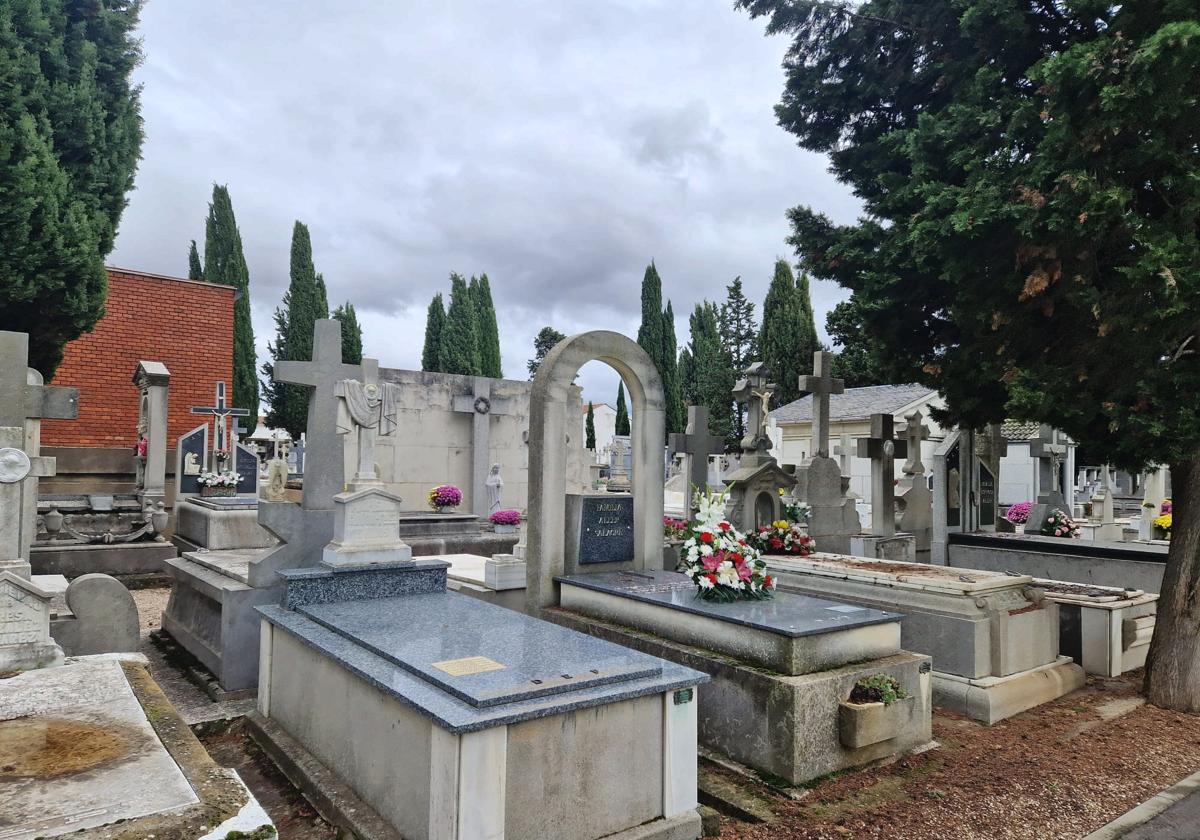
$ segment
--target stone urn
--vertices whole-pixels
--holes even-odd
[[[46,531],[52,539],[61,531],[64,519],[64,515],[57,509],[56,505],[52,503],[49,510],[43,516],[43,524]]]

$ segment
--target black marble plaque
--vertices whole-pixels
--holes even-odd
[[[235,448],[235,471],[241,476],[237,486],[238,495],[257,495],[258,489],[259,463],[258,459],[254,452],[241,444],[237,444]]]
[[[633,519],[633,498],[628,496],[616,496],[612,498],[587,497],[582,500],[578,558],[581,565],[603,563],[632,561],[634,556]]]
[[[197,495],[201,490],[198,482],[199,474],[206,469],[207,426],[202,426],[182,436],[177,441],[179,472],[177,479],[177,493]]]
[[[994,526],[996,522],[996,478],[985,463],[979,460],[979,526]]]

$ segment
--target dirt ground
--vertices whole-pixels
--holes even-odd
[[[1139,671],[1119,679],[1090,679],[1083,690],[990,727],[950,714],[936,714],[933,734],[941,747],[885,766],[829,777],[817,783],[799,802],[783,796],[773,796],[777,821],[752,825],[723,817],[721,838],[745,840],[884,838],[902,840],[1077,840],[1200,768],[1200,717],[1167,712],[1145,705],[1137,691],[1142,675]]]

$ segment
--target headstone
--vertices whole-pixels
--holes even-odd
[[[631,456],[630,447],[630,438],[626,436],[614,436],[609,448],[610,456],[610,475],[608,485],[609,491],[618,492],[628,492],[631,486],[630,469],[629,461]]]
[[[305,458],[306,442],[302,433],[300,440],[293,442],[291,447],[286,456],[289,475],[295,475],[302,476],[305,470],[304,466]]]
[[[403,505],[402,498],[377,487],[335,495],[335,522],[333,539],[323,552],[321,564],[331,568],[405,563],[412,562],[412,549],[399,538],[399,520]]]
[[[161,362],[149,361],[140,361],[133,375],[132,381],[139,389],[138,449],[137,460],[137,493],[141,504],[161,502],[165,497],[165,480],[168,422],[167,415],[170,372]]]
[[[855,442],[851,435],[847,433],[842,433],[839,438],[839,442],[834,448],[834,452],[839,458],[842,475],[852,477],[852,462],[851,460],[857,449]]]
[[[907,453],[907,441],[895,439],[894,420],[891,414],[876,413],[871,415],[870,422],[871,433],[869,438],[858,440],[858,457],[871,459],[872,475],[872,520],[871,533],[876,536],[889,537],[895,535],[894,496],[895,485],[894,472],[894,457],[905,457]]]
[[[487,480],[491,461],[491,417],[495,415],[505,415],[511,412],[510,400],[492,396],[492,379],[484,377],[474,377],[472,394],[455,396],[453,402],[454,411],[471,414],[472,420],[472,511],[482,519],[490,515],[488,500]]]
[[[693,493],[706,491],[708,487],[709,465],[708,458],[712,455],[720,455],[724,450],[724,441],[710,433],[708,425],[709,411],[706,406],[688,406],[688,421],[685,433],[673,433],[670,437],[670,446],[673,451],[684,456],[687,462],[685,495],[689,509],[694,512]]]
[[[250,446],[239,442],[235,444],[235,464],[234,468],[240,477],[237,487],[238,495],[246,495],[257,496],[259,485],[259,461],[256,451]]]
[[[769,382],[770,372],[762,362],[749,365],[731,393],[735,400],[747,407],[747,431],[741,442],[742,451],[739,466],[725,478],[728,494],[725,517],[737,528],[746,534],[784,518],[783,495],[793,490],[797,482],[792,474],[782,469],[770,454],[772,443],[766,429],[770,400],[777,386]]]
[[[904,475],[898,486],[897,506],[901,509],[896,523],[900,531],[914,534],[917,552],[930,551],[932,532],[932,496],[925,473],[926,469],[921,456],[921,442],[929,437],[929,431],[923,422],[923,414],[918,410],[906,416],[905,438],[909,455],[902,468]]]
[[[567,496],[567,551],[565,559],[565,569],[568,574],[573,574],[578,566],[619,563],[631,566],[634,555],[634,500],[632,496],[611,494],[572,494]]]
[[[1068,451],[1066,444],[1062,442],[1060,433],[1048,425],[1042,424],[1039,430],[1039,438],[1029,443],[1029,455],[1038,461],[1038,503],[1048,506],[1051,511],[1058,509],[1070,514],[1072,509],[1068,504],[1065,497],[1062,480],[1062,470]]]
[[[979,526],[984,527],[995,527],[997,519],[997,496],[996,477],[987,465],[981,462],[979,466]]]
[[[209,425],[203,424],[179,437],[176,444],[176,505],[185,497],[197,495],[200,491],[199,476],[207,470],[206,456],[208,449]]]
[[[772,446],[767,429],[767,422],[771,396],[779,389],[777,385],[769,382],[770,372],[763,362],[755,362],[748,366],[733,390],[733,397],[738,404],[746,406],[746,433],[741,442],[744,466],[746,455],[758,454],[765,456]]]
[[[813,394],[813,455],[797,470],[798,496],[810,505],[809,532],[821,550],[849,552],[851,537],[859,534],[861,529],[854,498],[849,492],[849,477],[843,476],[840,464],[829,456],[830,395],[844,393],[844,381],[832,378],[833,355],[825,351],[816,351],[814,355],[814,374],[800,378],[800,388]]]
[[[0,673],[59,664],[62,660],[63,652],[50,636],[50,607],[52,595],[27,579],[9,571],[0,571]]]

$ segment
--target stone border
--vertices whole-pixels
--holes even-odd
[[[1179,802],[1192,795],[1200,795],[1200,771],[1189,776],[1167,789],[1157,794],[1095,831],[1085,836],[1082,840],[1115,840],[1126,835],[1157,817]]]

